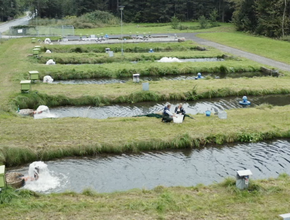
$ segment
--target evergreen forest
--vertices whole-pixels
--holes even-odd
[[[148,0],[144,1],[136,0],[42,0],[0,0],[0,21],[6,21],[12,19],[22,14],[25,10],[30,11],[39,18],[63,19],[67,17],[75,16],[77,17],[87,13],[93,12],[97,10],[107,12],[115,16],[120,16],[119,6],[124,6],[123,16],[124,22],[145,23],[162,23],[171,22],[173,17],[181,21],[194,21],[204,17],[211,20],[215,20],[221,22],[233,22],[238,30],[274,38],[284,37],[285,35],[289,35],[290,29],[290,2],[287,0],[157,0]]]

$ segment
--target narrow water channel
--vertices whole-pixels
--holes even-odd
[[[133,79],[131,78],[133,77],[126,77],[124,78],[110,78],[88,79],[83,79],[61,80],[56,80],[51,84],[106,84],[121,83],[125,83]],[[265,76],[265,74],[260,72],[246,72],[242,73],[231,73],[227,74],[219,73],[208,73],[202,74],[203,78],[208,76],[216,79],[229,78],[238,78],[245,77],[249,78],[254,77],[260,77]],[[171,80],[194,80],[198,76],[196,75],[181,75],[175,76],[177,75],[156,76],[142,76],[141,74],[140,78],[140,82],[145,81],[150,81]]]
[[[98,119],[105,119],[109,117],[130,117],[138,115],[143,115],[145,114],[162,112],[164,107],[166,103],[145,102],[147,103],[141,103],[130,105],[120,105],[97,107],[84,106],[82,107],[69,107],[71,106],[63,107],[51,108],[49,112],[59,118],[68,117],[84,117]],[[184,103],[183,106],[187,114],[195,115],[199,113],[200,114],[204,114],[208,109],[213,113],[218,113],[219,111],[232,109],[239,108],[244,108],[238,103],[243,98],[233,97],[228,98],[219,98],[188,102]],[[270,104],[276,106],[282,106],[290,104],[290,95],[268,95],[266,96],[249,96],[248,99],[252,103],[250,107],[254,107],[261,104],[265,103]],[[171,108],[172,113],[175,108],[179,103],[173,102]]]
[[[70,191],[82,192],[85,188],[90,188],[100,192],[109,192],[129,190],[135,188],[151,189],[159,185],[168,186],[194,186],[198,184],[203,184],[208,185],[216,182],[220,182],[227,177],[235,177],[238,170],[250,169],[253,174],[249,179],[263,179],[272,177],[275,178],[282,173],[286,173],[290,174],[290,142],[287,140],[280,140],[272,142],[266,142],[245,144],[227,145],[220,148],[212,147],[200,149],[189,149],[170,151],[160,151],[135,154],[109,155],[78,159],[74,158],[45,162],[53,178],[58,181],[58,184],[53,183],[54,187],[46,190],[41,190],[42,185],[28,184],[25,187],[32,190],[41,191],[45,193]],[[20,172],[26,175],[28,171],[29,164],[20,168],[15,169],[11,169],[7,172]]]

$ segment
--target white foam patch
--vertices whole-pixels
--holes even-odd
[[[52,189],[58,189],[64,187],[68,181],[66,176],[63,174],[50,171],[49,170],[46,164],[40,161],[38,161],[31,164],[30,163],[28,174],[29,177],[34,177],[35,169],[35,168],[39,168],[38,179],[36,180],[30,180],[30,179],[25,182],[24,189],[28,189],[34,191],[44,193],[48,193],[55,190]]]
[[[174,58],[170,57],[165,57],[161,58],[158,62],[183,62],[177,58],[173,57]]]
[[[38,119],[51,118],[56,118],[58,117],[54,114],[50,113],[50,111],[48,107],[43,105],[39,106],[35,112],[34,117],[34,119]]]

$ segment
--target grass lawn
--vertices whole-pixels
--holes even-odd
[[[281,41],[264,37],[259,36],[255,36],[245,33],[234,31],[233,32],[213,33],[203,33],[196,35],[199,37],[213,41],[222,44],[249,52],[269,58],[275,60],[283,62],[290,64],[290,59],[288,51],[290,50],[290,42]]]

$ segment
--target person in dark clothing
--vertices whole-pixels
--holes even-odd
[[[163,113],[162,116],[163,116],[162,118],[162,122],[169,122],[173,121],[173,115],[174,117],[173,113],[170,112],[170,108],[171,106],[169,103],[168,105],[164,107]]]
[[[175,112],[176,114],[180,114],[184,115],[183,120],[184,122],[186,112],[185,111],[183,107],[182,108],[182,104],[180,104],[175,108]]]

